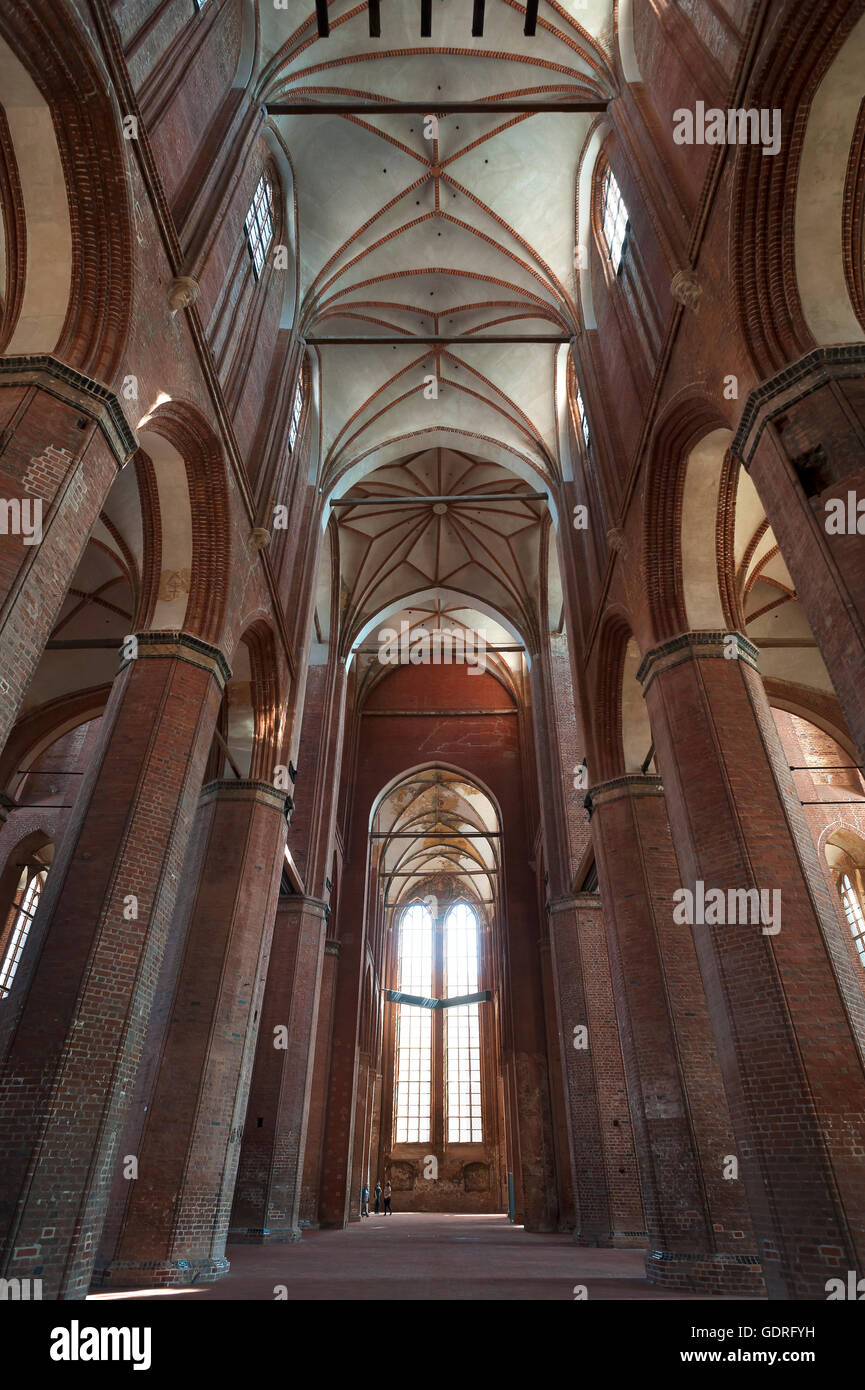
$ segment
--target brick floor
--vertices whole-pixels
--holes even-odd
[[[272,1300],[275,1285],[286,1285],[288,1300],[573,1300],[575,1285],[584,1283],[592,1300],[668,1300],[727,1301],[664,1292],[649,1285],[643,1274],[643,1251],[580,1248],[565,1234],[528,1234],[520,1227],[512,1226],[504,1215],[447,1215],[396,1212],[392,1218],[375,1215],[344,1230],[308,1231],[299,1244],[264,1247],[228,1245],[231,1273],[219,1283],[171,1292],[148,1290],[90,1294],[90,1300],[113,1298],[135,1299],[161,1295],[196,1300]]]

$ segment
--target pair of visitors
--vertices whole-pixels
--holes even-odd
[[[377,1181],[374,1193],[374,1210],[375,1214],[379,1214],[383,1204],[383,1214],[393,1214],[392,1209],[392,1187],[389,1179],[385,1184],[383,1190],[380,1181]]]

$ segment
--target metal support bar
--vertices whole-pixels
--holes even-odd
[[[524,31],[525,36],[535,36],[538,12],[538,0],[526,0],[526,5]]]
[[[494,644],[484,642],[484,652],[505,653],[525,653],[525,647],[518,644]],[[352,649],[352,655],[376,655],[380,651],[380,647],[361,647]],[[433,630],[425,629],[426,636],[430,637],[435,636],[437,631],[442,636],[442,630]],[[425,640],[425,638],[416,638],[415,643]],[[433,664],[451,664],[445,662]],[[382,711],[382,713],[390,713],[390,711]],[[382,664],[393,664],[388,662]]]
[[[472,24],[472,37],[483,37],[484,29],[484,20],[485,0],[474,0]]]
[[[308,101],[275,101],[266,104],[267,115],[274,116],[317,115],[374,115],[378,114],[419,115],[524,114],[550,114],[605,113],[609,107],[606,100],[573,100],[557,102],[521,101],[502,101],[448,102],[435,98],[422,104],[411,102],[386,102],[373,100],[336,103]]]
[[[511,345],[560,345],[570,343],[570,337],[563,335],[490,335],[481,336],[411,335],[369,337],[306,337],[305,345],[318,347],[334,345],[365,346],[417,346],[421,347],[438,346],[486,344]]]
[[[472,870],[463,868],[444,871],[440,870],[435,871],[436,875],[443,872],[451,873],[457,876],[492,876],[497,874],[501,871],[497,867],[488,869],[478,869]],[[404,871],[399,872],[379,870],[381,876],[389,879],[402,878],[414,879],[426,877],[422,868],[410,872]]]
[[[328,9],[328,0],[316,0],[316,13],[319,37],[328,37],[330,32],[329,26]]]
[[[381,497],[347,498],[332,499],[330,506],[391,505],[414,505],[431,503],[467,503],[517,501],[535,501],[548,499],[548,492],[533,492],[531,493],[507,493],[452,495],[430,495]]]
[[[369,37],[378,39],[381,35],[380,6],[380,0],[368,0],[369,30]]]
[[[427,38],[432,37],[432,0],[421,0],[421,26],[420,33],[422,38]]]
[[[479,838],[489,839],[501,837],[501,832],[488,831],[484,832],[451,832],[429,831],[422,829],[412,831],[402,832],[370,832],[369,839],[407,839],[430,838],[440,840],[450,839]]]

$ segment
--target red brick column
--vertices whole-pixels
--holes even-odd
[[[645,1267],[650,1281],[673,1288],[754,1295],[764,1292],[742,1182],[724,1175],[726,1159],[736,1158],[732,1126],[717,1062],[693,942],[673,920],[673,893],[680,883],[660,779],[635,774],[614,779],[591,788],[592,824],[605,918],[609,957],[649,1238]]]
[[[23,506],[32,527],[41,505],[41,542],[29,544],[21,534],[0,534],[0,748],[5,743],[65,597],[66,591],[88,536],[117,473],[135,449],[135,440],[115,396],[102,386],[50,356],[0,357],[0,499],[18,510]]]
[[[300,1220],[301,1226],[319,1227],[319,1199],[328,1090],[328,1079],[330,1074],[334,997],[339,949],[338,941],[325,941],[314,1056],[313,1073],[307,1130],[307,1139],[303,1169]]]
[[[840,1270],[865,1268],[865,1168],[861,1157],[865,1132],[865,1088],[862,1059],[851,1032],[850,1015],[862,1026],[862,995],[853,982],[839,923],[792,782],[756,664],[757,649],[739,634],[691,631],[647,652],[640,669],[683,887],[694,894],[720,888],[726,905],[729,890],[767,890],[769,915],[773,913],[773,890],[781,893],[781,930],[748,921],[681,925],[682,936],[693,935],[767,1288],[775,1298],[825,1298],[825,1282]]]
[[[643,1247],[646,1243],[645,1224],[621,1052],[615,1014],[600,899],[596,893],[581,893],[550,903],[550,947],[559,1018],[577,1222],[572,1238],[579,1245],[601,1247]],[[584,1036],[574,1030],[586,1029],[588,1046],[575,1046]]]
[[[3,1274],[41,1278],[46,1296],[72,1300],[86,1295],[114,1171],[122,1125],[130,1101],[159,970],[166,943],[204,767],[229,669],[220,651],[198,639],[178,632],[140,634],[138,656],[121,667],[101,723],[99,742],[83,780],[57,860],[47,880],[28,951],[2,1013],[4,1062],[0,1082],[0,1228],[4,1241]]]
[[[225,1245],[248,1097],[285,845],[285,794],[260,781],[221,781],[206,785],[199,806],[197,832],[205,842],[202,866],[156,1084],[138,1154],[138,1176],[131,1189],[113,1260],[102,1274],[102,1282],[167,1286],[214,1280],[228,1272]]]
[[[262,1015],[229,1233],[229,1242],[260,1243],[286,1242],[300,1239],[299,1215],[326,927],[327,906],[314,898],[281,896],[277,909]],[[287,1037],[287,1046],[276,1046]]]
[[[817,348],[756,389],[747,400],[732,449],[751,475],[821,651],[861,758],[865,762],[865,546],[858,528],[837,534],[826,531],[827,501],[840,498],[847,512],[849,492],[859,501],[865,501],[865,343]],[[856,514],[860,522],[865,533],[865,515]]]

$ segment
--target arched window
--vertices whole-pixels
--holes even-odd
[[[608,167],[604,178],[602,200],[601,225],[614,274],[618,273],[622,262],[629,229],[629,219],[627,209],[612,170]]]
[[[861,963],[865,966],[865,919],[858,894],[848,874],[842,873],[839,879],[839,887],[846,918],[851,930]]]
[[[579,385],[577,385],[575,391],[575,396],[576,410],[585,447],[588,448],[590,440],[590,433],[587,415]]]
[[[432,1012],[424,1008],[402,1005],[398,1016],[395,1071],[396,1087],[395,1143],[430,1142],[431,1132]],[[434,942],[434,923],[429,910],[421,904],[412,904],[403,915],[400,925],[398,988],[405,993],[430,997],[432,993]]]
[[[449,1142],[482,1142],[480,1039],[479,1005],[474,1003],[449,1008],[445,1014],[446,1043],[445,1052],[447,1137]],[[479,937],[477,915],[467,903],[457,903],[446,915],[444,932],[445,954],[445,997],[452,998],[477,992]]]
[[[22,955],[47,875],[47,870],[37,870],[26,867],[22,872],[11,911],[12,925],[0,972],[0,999],[8,996]]]
[[[297,384],[288,435],[289,452],[294,450],[303,410],[304,399],[303,388],[303,378],[302,373]]]
[[[433,1008],[400,1003],[396,1026],[394,1143],[429,1143],[442,1134],[448,1143],[483,1143],[480,1006],[477,1002],[447,1006],[447,1001],[480,992],[480,936],[477,912],[465,901],[454,904],[446,914],[435,919],[424,904],[409,905],[400,918],[397,979],[400,993],[423,997]]]
[[[271,184],[266,175],[262,175],[258,183],[255,194],[244,224],[247,242],[252,262],[255,279],[259,278],[264,267],[266,254],[273,236],[273,197]]]

